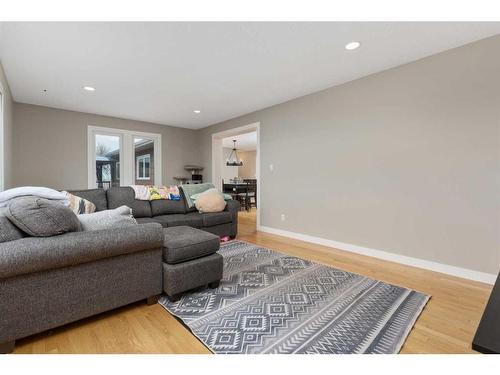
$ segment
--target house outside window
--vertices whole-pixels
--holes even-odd
[[[136,170],[137,174],[136,178],[139,180],[150,180],[151,172],[150,174],[151,159],[150,154],[146,154],[138,156],[137,155],[136,162]]]

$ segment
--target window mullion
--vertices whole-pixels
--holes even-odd
[[[134,183],[134,175],[133,177],[135,166],[132,164],[134,160],[133,149],[133,136],[127,132],[123,134],[123,170],[124,178],[122,182],[122,186],[133,185]]]

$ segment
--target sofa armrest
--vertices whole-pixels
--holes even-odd
[[[226,211],[230,212],[233,216],[233,220],[238,218],[237,217],[238,213],[240,209],[240,203],[236,200],[228,200],[224,211]]]
[[[231,227],[229,235],[232,238],[236,237],[238,228],[238,213],[240,209],[240,203],[236,200],[229,200],[226,205],[225,210],[231,213]]]
[[[74,232],[52,237],[30,237],[4,243],[0,243],[0,278],[5,278],[52,269],[61,268],[94,261],[105,258],[154,249],[160,249],[163,244],[163,232],[160,224],[150,223],[141,225],[123,227],[109,230]]]

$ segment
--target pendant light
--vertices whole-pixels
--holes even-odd
[[[238,157],[236,146],[236,140],[233,140],[233,148],[231,153],[229,157],[226,161],[226,166],[241,166],[244,164],[243,163]],[[233,157],[233,153],[234,155],[234,160]]]

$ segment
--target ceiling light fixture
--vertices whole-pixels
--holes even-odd
[[[83,86],[83,89],[87,91],[95,91],[95,88],[90,86]]]
[[[345,49],[348,50],[354,50],[360,47],[361,45],[361,43],[357,41],[353,41],[345,45]]]
[[[200,114],[202,112],[199,110],[194,110],[193,112],[196,114]]]
[[[233,148],[231,153],[229,157],[226,161],[226,166],[241,166],[243,165],[243,161],[240,159],[238,157],[236,146],[236,140],[233,140]],[[234,154],[234,158],[233,156]]]

